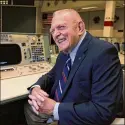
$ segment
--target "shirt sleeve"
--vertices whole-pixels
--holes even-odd
[[[54,119],[55,120],[59,120],[58,108],[60,103],[56,103],[54,109],[53,113]]]

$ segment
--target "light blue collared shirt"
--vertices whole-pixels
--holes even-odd
[[[86,35],[87,32],[85,30],[85,32],[76,46],[70,53],[70,55],[72,66],[74,61],[75,60],[76,54],[78,50],[78,49]],[[54,120],[59,120],[58,109],[60,103],[56,103],[54,108],[53,115],[54,116]]]

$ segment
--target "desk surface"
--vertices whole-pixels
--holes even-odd
[[[121,64],[125,64],[125,55],[121,54],[119,54],[119,57]]]
[[[125,125],[125,119],[123,118],[116,118],[111,125]]]
[[[5,79],[1,80],[1,96],[0,100],[1,102],[6,100],[10,101],[10,99],[14,99],[14,98],[16,99],[17,98],[28,94],[28,92],[27,88],[36,82],[38,79],[40,77],[44,74],[46,73],[40,73],[36,74],[30,75],[18,77],[9,79]]]

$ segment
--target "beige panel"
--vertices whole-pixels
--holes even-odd
[[[124,125],[125,121],[124,118],[116,118],[111,125]]]
[[[1,96],[0,101],[2,101],[14,98],[25,95],[26,94],[28,94],[28,92],[27,88],[35,83],[38,79],[40,77],[44,74],[46,73],[39,73],[37,74],[30,75],[19,77],[8,79],[1,80]]]
[[[91,29],[93,30],[87,30],[94,36],[99,37],[103,37],[103,30],[99,29],[101,30],[97,30]],[[118,32],[117,30],[113,30],[113,37],[117,37],[115,38],[119,37],[123,37],[124,39],[124,33],[122,32]]]
[[[58,4],[56,5],[54,4],[54,0],[53,1],[51,0],[47,0],[43,2],[43,5],[41,10],[42,12],[46,12],[53,11],[66,8],[75,8],[90,7],[97,6],[101,4],[105,4],[105,1],[97,0],[99,1],[85,1],[87,0],[72,2],[71,0],[67,0],[67,3],[66,4],[62,4],[64,3],[60,0],[58,0]],[[47,5],[49,2],[50,6],[48,7]]]
[[[44,2],[36,0],[34,1],[34,5],[36,6],[36,33],[39,33],[37,34],[42,33],[42,15],[41,11],[42,3]]]
[[[105,15],[105,19],[103,20],[108,21],[114,21],[115,9],[116,5],[116,1],[106,1],[106,6]],[[104,26],[103,36],[106,37],[113,37],[113,28],[115,27],[111,26]]]

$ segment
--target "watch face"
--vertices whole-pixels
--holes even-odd
[[[54,5],[57,5],[59,1],[60,0],[54,0]]]

